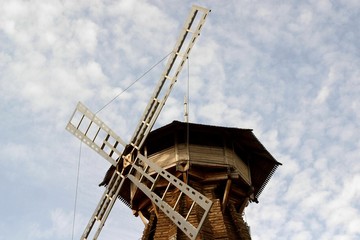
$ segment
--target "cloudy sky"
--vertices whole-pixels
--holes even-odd
[[[209,1],[194,2],[212,10],[190,58],[189,67],[185,67],[174,90],[157,122],[158,127],[183,118],[183,101],[189,77],[190,101],[190,122],[253,129],[255,134],[276,159],[283,163],[259,198],[260,204],[251,204],[246,211],[246,219],[251,228],[252,239],[360,239],[360,165],[359,161],[360,137],[360,48],[359,44],[360,2],[356,0],[258,1]],[[79,179],[74,239],[79,238],[103,191],[97,186],[109,166],[107,162],[84,145],[80,150],[80,142],[66,131],[65,127],[78,101],[82,101],[95,112],[119,94],[120,96],[99,113],[100,117],[124,139],[129,139],[160,75],[165,62],[161,63],[123,94],[121,92],[170,52],[192,5],[192,1],[132,1],[90,0],[72,1],[0,0],[0,195],[0,239],[63,240],[72,238],[76,184],[78,175]],[[141,220],[132,216],[128,208],[117,202],[101,235],[101,239],[140,239],[143,228]]]

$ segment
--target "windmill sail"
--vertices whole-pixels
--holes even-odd
[[[139,149],[141,147],[152,128],[174,85],[188,57],[190,52],[196,41],[196,40],[200,33],[210,10],[197,6],[193,6],[189,15],[180,34],[172,52],[158,83],[138,125],[131,139],[130,144],[134,147]]]
[[[193,6],[163,73],[136,129],[128,145],[118,136],[102,121],[86,107],[81,103],[78,104],[66,128],[70,132],[89,146],[116,167],[104,193],[88,224],[85,229],[81,239],[88,239],[89,236],[96,222],[100,222],[93,239],[97,239],[113,206],[123,187],[126,180],[128,179],[152,201],[191,239],[195,240],[212,205],[212,201],[148,159],[139,152],[154,124],[171,91],[196,40],[199,35],[208,14],[210,10],[197,6]],[[176,208],[177,204],[182,196],[186,196],[192,203],[187,214],[182,216]],[[180,191],[177,202],[174,207],[165,201],[164,197],[169,189],[174,187]],[[197,226],[192,225],[188,220],[189,215],[194,208],[202,209],[203,214]],[[167,183],[166,189],[162,196],[158,195],[154,190],[159,180]]]
[[[179,179],[157,165],[141,154],[138,154],[138,157],[132,165],[132,168],[127,176],[149,199],[154,202],[156,206],[164,212],[190,239],[195,240],[209,212],[212,205],[212,201]],[[169,190],[172,186],[180,190],[180,192],[174,205],[168,202],[166,202],[165,197]],[[191,202],[190,207],[186,214],[181,214],[177,208],[179,201],[185,195]],[[194,226],[188,219],[188,218],[195,207],[198,211],[203,213],[198,225],[199,226]],[[165,180],[167,184],[165,191],[159,194],[154,191],[153,190],[160,179],[164,181]],[[155,172],[154,177],[148,173]]]
[[[98,227],[93,239],[97,239],[114,204],[123,186],[125,180],[128,179],[134,184],[152,201],[191,239],[195,239],[212,205],[212,201],[179,179],[157,165],[141,154],[139,152],[134,161],[129,163],[131,168],[125,176],[122,171],[115,170],[111,179],[99,203],[85,229],[81,239],[87,239],[96,222],[99,221]],[[68,124],[67,129],[74,135],[88,145],[106,159],[113,159],[111,152],[118,153],[115,144],[108,143],[110,137],[125,147],[124,142],[100,119],[93,114],[88,108],[81,103],[78,103],[75,113]],[[169,203],[165,201],[164,197],[171,186],[176,188],[181,191],[176,202],[178,203],[182,196],[186,196],[192,202],[187,214],[185,216],[179,213],[177,209],[177,203],[173,206]],[[194,207],[201,208],[203,215],[200,220],[198,226],[194,226],[187,219]],[[153,191],[160,180],[166,183],[167,187],[161,196]],[[96,140],[101,131],[104,132],[105,139]],[[108,152],[104,151],[104,145],[109,147]],[[89,132],[92,126],[95,131]],[[76,113],[80,116],[74,119]]]
[[[116,166],[120,156],[126,144],[121,138],[117,135],[102,121],[83,104],[79,102],[71,118],[66,127],[66,131],[67,130],[86,144],[107,160],[114,166]]]

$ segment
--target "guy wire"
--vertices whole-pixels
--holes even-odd
[[[75,223],[76,218],[77,202],[78,191],[79,179],[80,167],[81,159],[82,141],[80,141],[79,151],[78,162],[77,172],[76,185],[75,195],[74,206],[73,224],[72,227],[72,240],[74,239],[74,235]]]
[[[168,57],[172,52],[170,52],[164,57],[151,67],[144,73],[133,82],[127,87],[122,91],[114,97],[107,103],[95,113],[95,115],[97,114],[105,108],[117,98],[131,87],[137,82],[141,79],[147,74],[154,68]]]
[[[187,62],[187,68],[188,72],[187,81],[187,111],[186,109],[187,113],[187,127],[186,131],[187,131],[186,135],[187,135],[186,139],[187,145],[188,162],[188,167],[190,167],[190,157],[189,140],[189,102],[190,96],[189,98],[190,80],[190,66],[189,62],[190,62],[189,56],[188,55]],[[188,181],[188,169],[186,174],[187,178],[187,183]]]

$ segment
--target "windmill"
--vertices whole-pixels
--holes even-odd
[[[193,6],[163,72],[161,77],[129,143],[123,140],[83,104],[79,102],[66,128],[70,132],[94,150],[112,164],[107,174],[108,179],[104,183],[106,189],[99,202],[80,239],[88,239],[92,230],[97,229],[92,238],[97,239],[117,198],[119,198],[138,214],[142,215],[138,208],[134,208],[134,198],[140,194],[150,200],[152,205],[162,211],[189,239],[196,239],[213,203],[211,200],[166,170],[150,160],[142,148],[174,85],[193,46],[204,24],[210,10],[197,6]],[[174,189],[178,192],[176,203],[166,200],[167,193]],[[202,213],[196,224],[192,223],[189,218],[195,210]],[[189,207],[185,213],[178,207],[182,198],[186,198]],[[159,185],[166,186],[163,190],[159,191]]]

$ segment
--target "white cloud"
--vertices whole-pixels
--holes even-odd
[[[316,103],[319,104],[323,103],[328,97],[330,93],[330,91],[328,87],[324,86],[325,87],[322,87],[317,96],[315,100]]]
[[[86,19],[78,19],[80,20],[76,20],[73,24],[74,28],[73,29],[74,33],[73,37],[77,39],[79,46],[76,48],[80,48],[90,54],[93,54],[97,46],[97,42],[98,26],[93,22]]]
[[[63,239],[67,238],[70,239],[72,231],[72,225],[73,213],[69,212],[67,213],[62,209],[55,209],[50,212],[50,221],[49,228],[45,229],[44,229],[37,223],[33,224],[31,229],[30,231],[30,235],[29,237],[33,239]]]

